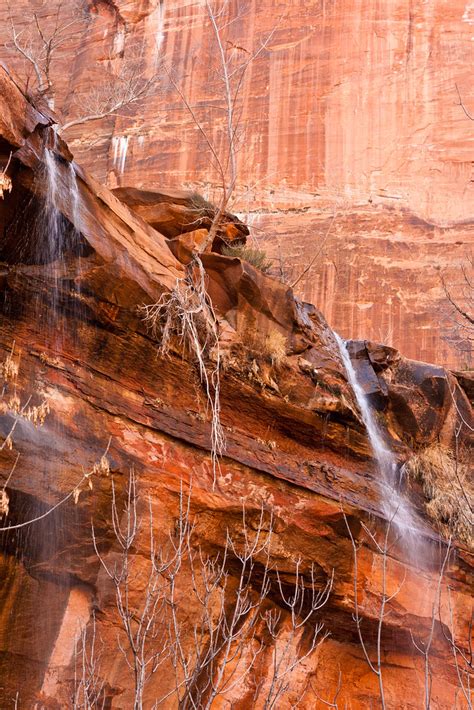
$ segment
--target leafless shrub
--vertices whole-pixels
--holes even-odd
[[[10,27],[10,40],[5,44],[6,48],[12,50],[22,57],[25,63],[26,87],[35,97],[43,97],[47,102],[50,108],[55,109],[55,88],[53,76],[54,63],[60,48],[72,43],[80,30],[80,23],[84,16],[83,12],[79,6],[71,13],[66,4],[61,0],[54,3],[51,24],[47,27],[42,14],[31,7],[31,20],[22,30],[18,30],[14,22],[11,4],[8,0],[7,4]],[[49,5],[47,13],[52,9]]]
[[[225,449],[225,438],[220,419],[220,372],[221,360],[218,322],[206,289],[206,275],[200,258],[195,256],[193,262],[187,267],[186,274],[183,278],[178,279],[173,290],[162,297],[156,304],[144,305],[139,309],[144,321],[154,336],[160,340],[159,355],[164,356],[170,352],[173,337],[177,338],[182,347],[188,348],[197,363],[200,380],[203,386],[211,414],[211,452],[215,482],[217,473],[219,458]]]
[[[148,680],[157,670],[169,653],[168,643],[160,643],[164,629],[162,617],[165,611],[166,599],[164,592],[167,575],[171,575],[175,566],[180,565],[179,550],[175,550],[167,559],[154,547],[152,510],[150,505],[149,511],[150,537],[150,557],[145,571],[140,574],[134,572],[132,556],[141,528],[137,507],[136,479],[133,470],[130,475],[126,498],[123,511],[119,508],[113,478],[112,480],[112,522],[115,541],[119,549],[118,561],[109,564],[100,552],[94,527],[92,529],[94,548],[102,566],[115,588],[116,605],[126,640],[125,647],[118,638],[118,647],[124,657],[128,667],[132,671],[134,682],[134,709],[139,710],[143,707],[143,695]],[[140,582],[141,593],[138,600],[133,600],[131,595],[133,584]],[[91,666],[90,655],[85,665]]]
[[[10,40],[6,42],[5,47],[16,55],[23,58],[24,64],[25,86],[34,99],[43,98],[49,106],[61,115],[63,107],[56,105],[58,74],[57,59],[60,52],[72,51],[80,37],[84,24],[89,20],[88,9],[85,3],[80,2],[71,11],[71,5],[61,0],[53,0],[44,12],[31,7],[31,21],[21,30],[17,29],[12,8],[8,4],[8,12],[10,27]],[[73,103],[75,117],[61,120],[59,130],[63,132],[73,127],[110,116],[115,116],[128,107],[142,100],[156,88],[157,80],[157,71],[151,76],[145,76],[143,69],[142,48],[124,47],[119,57],[110,56],[104,64],[107,68],[101,71],[103,77],[94,81],[89,90]]]
[[[167,539],[159,545],[155,541],[153,506],[150,501],[145,511],[137,494],[137,480],[132,470],[123,507],[119,503],[112,482],[112,520],[116,552],[111,553],[111,563],[102,555],[94,531],[93,538],[96,552],[115,590],[116,605],[126,642],[117,641],[135,681],[134,709],[141,710],[146,689],[157,668],[161,666],[172,680],[171,687],[156,699],[152,707],[211,708],[217,700],[225,702],[233,690],[249,683],[255,687],[255,696],[265,709],[276,708],[290,690],[294,671],[310,656],[325,636],[318,614],[327,602],[332,586],[332,577],[322,583],[311,568],[303,572],[301,562],[296,560],[292,583],[272,567],[271,555],[274,526],[272,513],[262,508],[250,525],[244,503],[241,526],[233,531],[225,530],[222,548],[215,552],[205,551],[198,542],[196,528],[191,513],[191,497],[181,490],[175,524]],[[133,555],[137,549],[143,549],[145,539],[149,540],[148,546],[149,556],[145,568],[135,569]],[[258,674],[260,656],[270,656],[268,676],[263,678]],[[305,650],[296,650],[304,632],[307,638]],[[271,588],[279,606],[273,606],[269,596]],[[184,600],[182,594],[183,585],[188,590]],[[87,660],[81,667],[90,668]],[[194,609],[191,621],[188,611]]]
[[[380,555],[382,562],[382,571],[378,619],[376,636],[375,657],[370,653],[362,631],[363,615],[359,600],[359,574],[358,555],[359,545],[353,534],[346,515],[342,509],[345,524],[351,541],[353,553],[353,563],[354,619],[360,644],[368,667],[377,678],[382,709],[384,710],[388,707],[386,702],[383,669],[383,659],[382,636],[385,619],[390,611],[389,606],[399,593],[404,583],[404,579],[392,595],[387,593],[387,582],[389,555],[394,543],[391,539],[392,526],[397,510],[386,523],[385,531],[382,537],[382,543],[377,538],[376,533],[363,524],[362,528],[368,540],[374,547],[376,552]]]
[[[419,636],[417,639],[411,629],[410,632],[413,644],[416,649],[423,657],[424,673],[424,704],[425,710],[429,710],[431,706],[432,686],[433,679],[430,659],[430,655],[435,633],[436,624],[439,619],[441,608],[441,593],[443,580],[446,568],[448,564],[452,548],[451,538],[446,548],[446,552],[442,561],[432,605],[431,622],[430,628],[428,633],[422,640]]]
[[[264,251],[243,245],[241,246],[225,246],[222,250],[223,255],[235,257],[247,262],[264,273],[268,273],[272,266],[272,263]]]
[[[105,689],[105,683],[100,675],[101,661],[103,650],[103,645],[98,649],[95,612],[93,612],[91,621],[88,627],[83,627],[75,640],[74,655],[74,681],[72,703],[73,710],[105,710],[106,706]]]
[[[132,55],[121,59],[119,73],[112,72],[112,62],[109,63],[111,67],[100,81],[92,86],[85,96],[81,96],[75,106],[77,117],[63,122],[59,131],[64,132],[73,127],[111,116],[117,116],[127,108],[143,100],[157,88],[157,77],[155,73],[151,78],[144,74],[141,67],[142,63],[141,57]]]
[[[334,710],[338,710],[339,707],[338,702],[338,698],[340,694],[342,687],[342,674],[339,670],[338,682],[332,699],[323,699],[318,693],[314,687],[312,682],[310,679],[309,684],[315,696],[323,705],[327,707],[334,708]]]
[[[427,500],[426,509],[429,516],[441,529],[448,537],[452,536],[471,547],[474,545],[473,525],[474,521],[473,512],[473,497],[472,482],[469,475],[469,462],[464,462],[451,450],[439,444],[432,444],[419,451],[406,462],[405,470],[408,475],[422,484],[423,491]]]
[[[447,312],[443,326],[445,339],[459,351],[465,353],[468,358],[472,357],[474,346],[474,254],[467,255],[463,262],[456,270],[452,270],[450,274],[442,274],[441,279],[447,306]]]

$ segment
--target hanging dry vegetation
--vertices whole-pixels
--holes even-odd
[[[420,482],[426,499],[426,510],[429,516],[437,525],[446,536],[453,536],[466,544],[470,548],[474,547],[473,486],[469,476],[469,465],[462,455],[456,455],[454,451],[438,443],[427,446],[406,462],[405,469],[410,479]]]

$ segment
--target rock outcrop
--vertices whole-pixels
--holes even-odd
[[[473,364],[443,339],[450,327],[440,272],[456,283],[458,269],[472,247],[473,187],[472,115],[474,110],[471,78],[473,10],[471,2],[393,0],[381,4],[375,0],[299,0],[288,9],[284,4],[268,0],[258,3],[239,3],[241,17],[229,25],[226,48],[234,58],[246,57],[263,42],[268,44],[249,68],[241,98],[244,135],[239,156],[239,200],[233,211],[248,212],[257,229],[256,236],[295,281],[313,258],[313,266],[297,286],[300,296],[321,308],[334,328],[346,337],[389,341],[408,357],[464,368]],[[223,93],[215,82],[213,34],[201,3],[172,0],[147,0],[143,2],[91,0],[84,18],[76,19],[70,41],[59,47],[53,67],[56,103],[69,121],[88,107],[91,85],[101,86],[105,70],[119,75],[139,47],[144,76],[158,75],[158,89],[151,95],[115,116],[71,128],[66,134],[78,161],[111,187],[125,186],[161,192],[183,186],[212,196],[217,182],[210,155],[194,122],[169,79],[169,70],[218,145]],[[19,32],[31,18],[32,0],[20,0],[10,6]],[[0,52],[25,75],[23,60],[7,42]],[[9,28],[8,4],[0,8],[0,26]],[[46,24],[55,20],[47,6],[40,8]]]
[[[417,543],[392,530],[388,555],[381,552],[389,523],[382,493],[384,488],[332,330],[318,309],[297,299],[289,287],[237,259],[210,252],[200,257],[220,339],[204,349],[204,367],[214,374],[219,346],[219,415],[225,437],[224,454],[213,467],[211,410],[196,360],[186,340],[172,337],[167,356],[159,356],[159,343],[144,322],[139,307],[161,301],[190,270],[174,256],[165,237],[72,162],[66,145],[55,136],[51,118],[35,111],[5,73],[1,72],[0,152],[13,188],[0,204],[2,294],[0,339],[3,385],[0,407],[0,463],[8,510],[0,520],[11,529],[2,532],[0,628],[0,674],[3,698],[17,698],[19,707],[67,707],[84,669],[76,640],[84,628],[96,640],[96,673],[106,708],[133,708],[133,673],[118,645],[121,625],[112,584],[96,553],[112,571],[121,555],[111,520],[111,478],[121,518],[125,488],[133,469],[142,503],[141,520],[153,512],[152,529],[158,546],[177,536],[189,490],[189,518],[193,523],[192,545],[204,554],[221,555],[230,535],[237,551],[243,547],[242,508],[248,530],[268,535],[271,515],[269,589],[251,644],[242,649],[254,665],[215,702],[241,707],[263,707],[271,691],[275,654],[289,643],[292,658],[305,660],[285,677],[278,707],[319,707],[322,699],[360,709],[380,705],[380,683],[366,662],[365,652],[383,678],[386,708],[422,708],[425,688],[423,649],[429,641],[432,707],[448,709],[465,700],[459,685],[467,668],[454,665],[451,640],[458,644],[457,663],[469,649],[473,553],[457,539],[452,558],[443,567],[444,549],[435,526],[426,516],[421,485],[413,480],[403,493],[412,511]],[[399,464],[433,444],[471,447],[472,411],[463,382],[442,368],[405,359],[394,349],[364,341],[349,344],[355,369],[378,414]],[[280,594],[290,594],[297,570],[320,591],[331,586],[329,598],[317,615],[330,635],[309,654],[311,629],[290,637],[291,618]],[[184,653],[195,657],[193,629],[200,619],[192,570],[184,564],[172,606],[178,610]],[[142,594],[150,541],[146,525],[130,552],[132,600]],[[172,692],[175,680],[170,655],[146,683],[143,708]],[[60,253],[49,252],[34,242],[51,231],[54,217],[64,238]],[[226,571],[229,587],[237,583],[235,557],[229,556]],[[354,620],[355,594],[366,646],[361,646]],[[271,635],[263,626],[269,613],[278,615]],[[380,606],[387,605],[377,646]],[[177,708],[176,696],[171,694],[162,706]],[[256,553],[259,571],[265,560]]]

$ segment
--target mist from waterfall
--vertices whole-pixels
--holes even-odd
[[[46,361],[59,362],[70,349],[70,341],[79,336],[83,305],[80,298],[81,255],[81,201],[74,163],[67,163],[59,154],[56,134],[52,130],[43,149],[43,167],[36,177],[42,193],[40,206],[31,235],[34,240],[34,264],[41,269],[43,283],[36,296],[37,319]],[[59,509],[36,525],[41,534],[26,537],[25,546],[29,551],[36,573],[40,575],[43,569],[57,569],[57,582],[50,592],[54,597],[42,609],[42,617],[31,631],[32,637],[38,645],[44,641],[44,636],[54,637],[57,632],[57,616],[55,608],[64,602],[71,584],[67,571],[68,539],[78,522],[76,506],[70,505]],[[36,448],[38,474],[41,478],[41,492],[38,498],[32,498],[29,517],[34,518],[43,514],[58,497],[58,482],[63,478],[68,479],[67,470],[71,453],[71,440],[56,405],[57,389],[54,372],[51,379],[42,380],[41,396],[46,397],[50,406],[50,411],[43,426],[38,430],[28,423],[18,427],[19,444]],[[70,326],[71,313],[74,327]]]
[[[348,379],[355,396],[381,476],[380,483],[380,489],[382,508],[387,521],[393,521],[394,526],[398,529],[405,539],[412,538],[416,528],[410,503],[401,494],[398,489],[398,468],[396,458],[388,446],[380,429],[366,395],[359,380],[348,351],[346,342],[340,338],[338,334],[334,332],[335,336]]]

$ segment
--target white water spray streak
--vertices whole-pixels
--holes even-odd
[[[117,136],[112,138],[113,156],[113,167],[118,169],[119,174],[123,174],[125,167],[127,156],[130,136]]]
[[[61,312],[62,289],[60,281],[64,278],[69,284],[66,288],[68,308],[73,309],[77,323],[81,320],[83,307],[79,297],[82,267],[81,256],[82,201],[77,180],[76,168],[73,162],[66,164],[56,154],[56,136],[53,137],[53,148],[44,148],[44,162],[45,168],[44,179],[46,188],[41,230],[42,236],[38,244],[38,261],[43,264],[50,281],[51,287],[49,291],[50,307],[48,311],[48,342],[60,352],[62,346],[64,322]],[[74,273],[70,270],[71,263],[69,257],[72,253],[75,257]],[[69,221],[64,217],[64,210],[68,210]],[[70,299],[75,292],[76,298]]]
[[[72,223],[77,233],[81,233],[81,203],[74,162],[69,163],[69,188],[71,200],[72,212]]]
[[[62,267],[62,256],[64,249],[64,227],[62,215],[58,208],[60,193],[60,183],[54,149],[56,141],[56,134],[54,134],[54,143],[53,148],[44,148],[45,179],[46,187],[44,210],[41,228],[42,236],[38,244],[38,261],[45,264],[44,268],[50,283],[49,297],[51,305],[47,312],[48,316],[45,322],[47,339],[51,346],[59,348],[62,341],[60,321],[58,317],[59,309],[59,295],[60,291],[59,284]]]
[[[393,520],[396,527],[405,535],[410,535],[416,530],[410,505],[402,496],[397,488],[397,462],[393,453],[388,447],[376,421],[366,395],[358,379],[345,342],[340,337],[337,333],[334,333],[348,378],[357,402],[379,470],[382,475],[380,487],[383,511],[389,521]]]
[[[165,8],[164,4],[164,0],[158,0],[157,6],[154,12],[157,16],[156,22],[157,24],[155,38],[155,48],[156,54],[155,61],[158,62],[161,56],[161,52],[165,36],[164,30]]]

